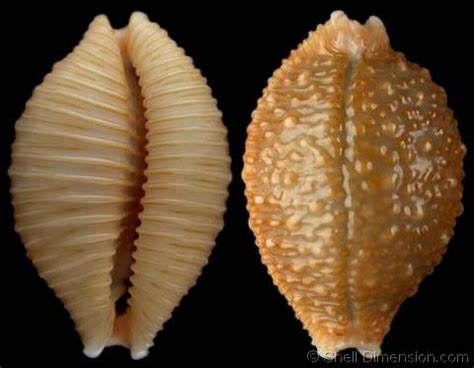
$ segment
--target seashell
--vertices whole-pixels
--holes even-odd
[[[83,341],[85,355],[97,357],[107,345],[122,345],[128,347],[134,360],[146,356],[155,336],[180,300],[195,283],[207,260],[217,234],[222,226],[230,174],[226,129],[206,81],[187,56],[163,30],[141,13],[133,13],[126,28],[114,31],[105,15],[94,19],[80,44],[66,58],[59,62],[35,90],[16,126],[16,139],[12,148],[12,163],[9,171],[15,216],[16,228],[34,265],[68,310]]]
[[[380,352],[380,346],[401,303],[416,292],[418,284],[440,261],[453,232],[456,218],[461,212],[464,146],[461,141],[452,111],[448,107],[444,90],[432,82],[428,71],[406,60],[403,54],[392,51],[383,23],[376,17],[370,17],[364,25],[348,19],[342,11],[335,11],[326,25],[320,26],[286,59],[270,80],[259,101],[248,129],[243,173],[251,225],[264,264],[279,290],[286,298],[310,335],[321,356],[331,358],[344,348],[357,348],[362,354],[374,356]]]

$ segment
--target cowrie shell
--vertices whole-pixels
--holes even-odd
[[[204,78],[184,53],[157,24],[151,23],[143,13],[133,13],[126,29],[114,30],[105,16],[96,17],[78,46],[66,58],[59,62],[35,90],[16,126],[16,138],[12,148],[12,163],[9,171],[16,226],[34,265],[68,310],[83,341],[85,355],[97,357],[107,345],[127,346],[135,360],[146,356],[155,336],[180,300],[194,284],[207,260],[217,234],[222,226],[230,172],[226,131],[219,111]],[[116,311],[116,302],[128,296],[128,307]]]
[[[356,348],[365,355],[376,355],[393,317],[404,300],[415,293],[420,282],[440,261],[453,232],[456,218],[462,211],[461,198],[465,147],[462,143],[443,89],[433,83],[427,70],[407,61],[403,55],[392,50],[384,26],[378,18],[372,17],[363,25],[348,19],[343,12],[336,11],[325,25],[320,25],[283,63],[270,79],[249,124],[243,170],[250,221],[263,262],[277,287],[286,298],[310,335],[321,356],[331,358],[344,348]]]

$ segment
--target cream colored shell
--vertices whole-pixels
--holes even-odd
[[[261,257],[274,281],[308,331],[321,356],[331,358],[342,349],[353,347],[365,354],[374,355],[380,352],[380,346],[401,303],[416,292],[418,284],[439,263],[453,232],[456,217],[462,212],[461,202],[463,170],[462,163],[465,153],[452,112],[448,107],[444,90],[433,83],[427,70],[408,62],[403,55],[392,50],[382,22],[373,16],[364,25],[350,20],[341,12],[334,12],[329,21],[311,34],[274,74],[259,101],[248,129],[243,175],[250,214],[250,225],[255,234]]]
[[[118,344],[129,347],[134,359],[145,357],[153,339],[182,297],[196,282],[221,227],[230,174],[226,130],[207,83],[192,62],[158,25],[150,22],[144,14],[134,12],[126,29],[114,31],[105,16],[96,17],[82,40],[72,53],[56,65],[34,92],[17,124],[10,172],[16,227],[34,265],[68,310],[83,341],[85,355],[97,357],[105,346]],[[127,312],[117,315],[114,303],[128,290],[130,294]]]

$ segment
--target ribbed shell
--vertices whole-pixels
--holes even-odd
[[[456,217],[462,212],[461,198],[463,173],[462,162],[465,153],[452,112],[448,107],[444,91],[432,82],[428,71],[406,61],[404,56],[391,50],[383,24],[372,16],[364,26],[350,20],[341,12],[333,12],[330,21],[316,30],[283,64],[274,74],[259,101],[248,129],[243,175],[250,214],[250,225],[255,234],[261,257],[279,290],[287,299],[323,357],[333,357],[339,350],[354,347],[367,354],[377,354],[394,315],[402,302],[415,292],[419,283],[440,260],[452,235]]]
[[[156,333],[160,329],[182,297],[197,280],[222,225],[230,173],[226,131],[207,83],[192,62],[161,28],[141,13],[134,13],[126,30],[114,31],[105,16],[96,17],[83,39],[70,55],[54,66],[53,70],[35,90],[16,126],[17,135],[13,146],[10,173],[16,227],[34,265],[68,310],[84,343],[84,353],[92,357],[99,355],[105,345],[116,344],[128,346],[135,359],[146,355]],[[117,253],[131,248],[135,245],[128,312],[117,320],[114,303],[124,291],[121,282],[129,277],[128,265],[115,265]],[[133,66],[139,78],[140,91],[133,91]],[[136,230],[138,238],[133,240],[137,211],[140,224]],[[144,117],[139,115],[143,101]]]

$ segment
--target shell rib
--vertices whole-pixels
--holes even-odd
[[[207,260],[215,238],[221,227],[230,174],[226,130],[207,83],[192,62],[158,25],[151,23],[144,14],[134,12],[126,29],[114,31],[105,16],[96,17],[80,43],[71,54],[54,66],[53,70],[35,90],[16,126],[17,135],[12,150],[11,185],[17,230],[34,265],[68,310],[83,341],[85,355],[97,357],[106,345],[128,346],[134,359],[145,357],[153,339],[180,300],[194,284]],[[128,292],[127,311],[116,313],[115,303]]]
[[[350,20],[341,12],[333,12],[330,20],[310,35],[274,74],[258,103],[249,126],[243,170],[250,221],[262,259],[279,290],[286,298],[310,335],[321,356],[332,359],[339,350],[352,347],[367,355],[376,355],[393,317],[402,302],[415,293],[419,283],[439,263],[453,232],[456,217],[462,212],[461,200],[463,171],[462,163],[465,152],[452,112],[448,107],[444,90],[433,83],[427,70],[408,62],[403,55],[392,50],[382,22],[373,16],[364,25]]]

